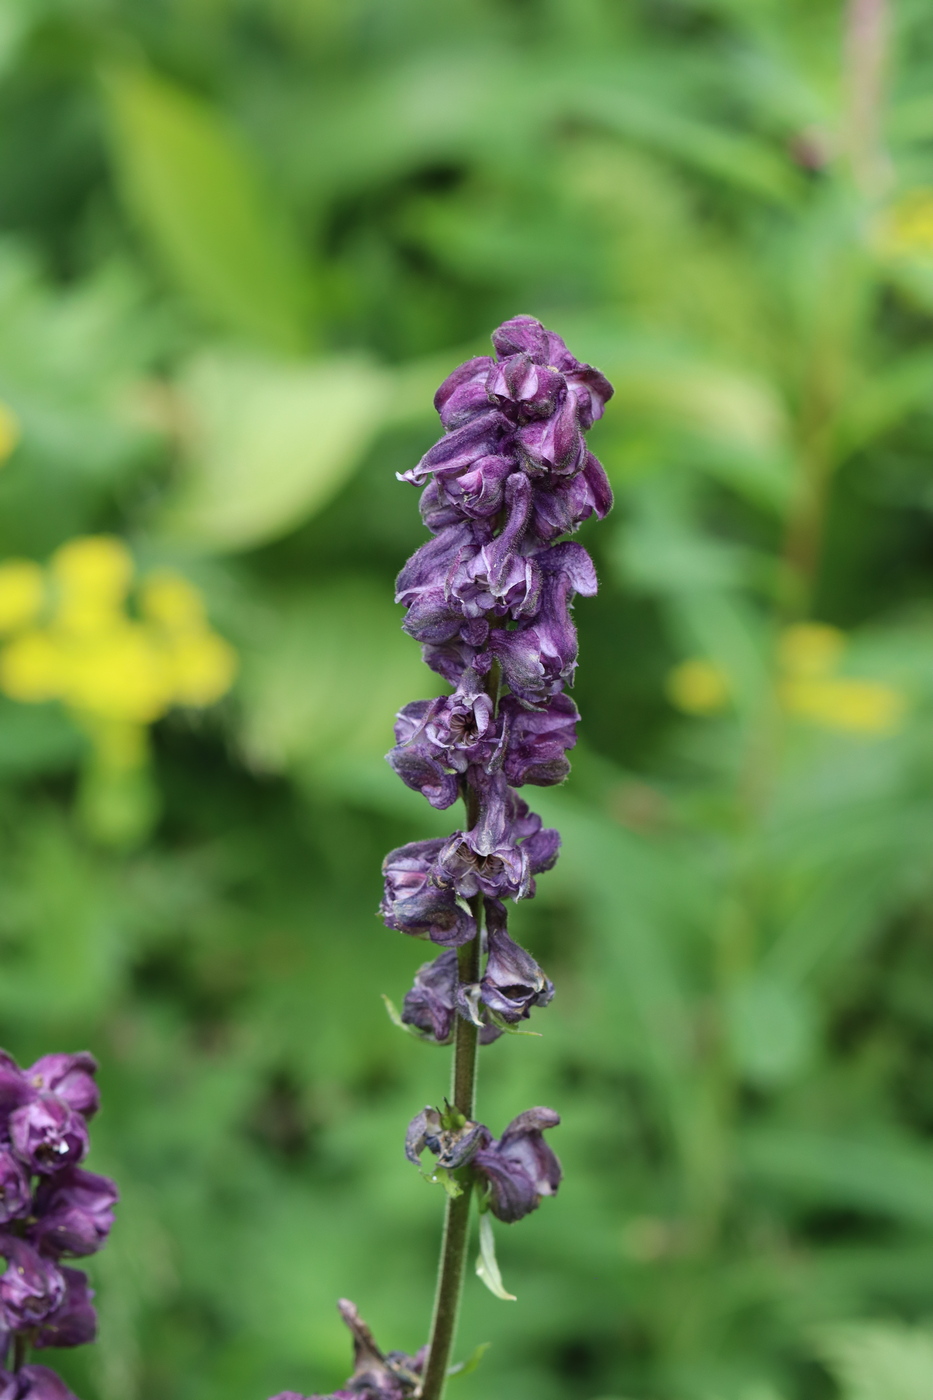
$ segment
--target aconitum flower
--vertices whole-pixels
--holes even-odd
[[[35,1365],[25,1365],[13,1374],[0,1369],[0,1400],[77,1400],[76,1396],[54,1372],[45,1366]]]
[[[54,1312],[64,1300],[66,1285],[61,1271],[51,1262],[42,1258],[32,1246],[17,1236],[0,1236],[0,1257],[7,1259],[7,1267],[0,1279],[0,1315],[7,1329],[31,1328]]]
[[[387,926],[412,935],[429,938],[439,945],[456,946],[470,941],[476,936],[475,920],[450,887],[440,887],[434,878],[437,857],[445,844],[442,839],[410,843],[389,853],[383,864],[384,895],[380,911]]]
[[[92,1303],[94,1292],[89,1285],[87,1277],[82,1271],[67,1267],[61,1267],[60,1271],[65,1287],[64,1296],[59,1306],[41,1322],[33,1336],[32,1345],[37,1348],[56,1347],[70,1347],[92,1342],[97,1334],[97,1315]]]
[[[513,1223],[537,1208],[542,1197],[556,1194],[563,1175],[559,1161],[543,1137],[542,1131],[560,1124],[560,1116],[553,1110],[539,1106],[522,1113],[510,1123],[500,1139],[479,1150],[472,1160],[473,1170],[483,1178],[487,1187],[489,1208],[496,1217],[506,1223]]]
[[[28,1213],[31,1201],[31,1189],[29,1177],[22,1164],[8,1149],[0,1147],[0,1225]]]
[[[37,1093],[25,1104],[10,1115],[9,1129],[12,1145],[17,1154],[30,1169],[39,1173],[49,1173],[81,1161],[88,1151],[89,1143],[87,1128],[83,1116],[71,1108],[65,1100],[53,1093]]]
[[[36,1192],[34,1210],[36,1221],[30,1228],[30,1238],[42,1252],[54,1256],[86,1256],[99,1250],[106,1240],[114,1219],[114,1207],[118,1199],[117,1189],[110,1179],[73,1166],[41,1181]]]

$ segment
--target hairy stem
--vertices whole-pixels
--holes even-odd
[[[467,1179],[459,1196],[448,1198],[446,1209],[428,1357],[420,1394],[422,1400],[442,1400],[457,1323],[468,1245],[472,1185]],[[478,1027],[459,1015],[456,1021],[452,1077],[451,1104],[467,1119],[474,1118],[478,1049]],[[483,899],[478,894],[470,902],[476,925],[476,938],[457,949],[459,983],[474,983],[479,980],[482,945]],[[477,793],[467,784],[463,791],[467,828],[474,826],[480,816]],[[498,683],[497,672],[491,690],[495,704]]]

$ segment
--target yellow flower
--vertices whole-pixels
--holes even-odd
[[[666,685],[668,696],[677,707],[688,714],[707,715],[722,711],[728,703],[730,692],[728,679],[724,672],[714,664],[702,658],[692,658],[681,663],[669,673]]]
[[[65,643],[66,657],[63,698],[73,709],[109,719],[150,723],[164,714],[172,700],[172,673],[162,650],[145,626],[121,619],[114,627],[79,638],[68,638]]]
[[[212,704],[228,691],[236,673],[237,660],[235,651],[225,640],[207,629],[194,631],[177,639],[167,648],[167,658],[170,670],[173,697],[178,703],[195,706],[204,706]]]
[[[33,622],[41,609],[44,596],[44,576],[40,566],[29,560],[11,559],[0,565],[0,633],[15,631]]]
[[[787,628],[779,638],[778,657],[781,668],[793,676],[816,677],[830,675],[844,650],[846,638],[842,632],[831,626],[819,623],[802,623]]]
[[[863,734],[882,734],[896,730],[904,709],[904,697],[893,687],[878,681],[834,675],[846,644],[845,633],[826,624],[805,622],[786,629],[778,641],[778,659],[783,675],[778,684],[780,702],[787,713],[823,726]]]
[[[57,619],[58,625],[72,631],[81,632],[93,631],[110,626],[118,616],[127,596],[134,570],[132,557],[126,546],[116,537],[102,535],[77,538],[66,543],[53,556],[50,567],[61,591]]]
[[[167,569],[154,572],[143,583],[140,590],[140,610],[144,617],[174,631],[204,626],[205,616],[203,601],[198,591],[181,575]]]
[[[41,703],[61,696],[64,667],[60,649],[48,632],[35,630],[23,633],[8,644],[0,656],[0,688],[11,698],[26,703]]]
[[[933,257],[933,188],[919,187],[903,194],[887,212],[880,233],[880,240],[883,251],[896,255],[918,255],[924,258]]]
[[[880,734],[893,732],[898,726],[904,710],[904,697],[894,688],[881,682],[863,679],[841,677],[815,680],[800,679],[785,681],[780,688],[781,700],[786,710],[799,717],[809,719],[826,727],[864,734]]]
[[[16,416],[10,408],[4,404],[0,403],[0,465],[10,456],[17,445],[21,437],[19,422]]]

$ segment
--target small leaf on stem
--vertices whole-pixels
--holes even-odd
[[[497,1297],[506,1301],[516,1301],[516,1296],[508,1293],[504,1287],[496,1258],[494,1239],[490,1214],[482,1213],[479,1220],[480,1252],[476,1266],[476,1273],[490,1291]]]

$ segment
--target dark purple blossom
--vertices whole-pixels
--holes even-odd
[[[90,1255],[100,1249],[105,1242],[114,1220],[114,1207],[119,1197],[114,1181],[107,1178],[72,1166],[41,1181],[36,1193],[34,1209],[35,1221],[29,1232],[30,1239],[40,1251],[53,1257]]]
[[[72,1108],[58,1093],[37,1092],[24,1104],[12,1112],[9,1119],[9,1132],[14,1151],[32,1171],[45,1174],[80,1162],[86,1154],[89,1146],[88,1134],[84,1116]]]
[[[97,1314],[92,1302],[94,1291],[90,1288],[86,1274],[81,1271],[67,1267],[61,1267],[60,1272],[64,1280],[65,1292],[62,1302],[40,1325],[34,1334],[32,1343],[36,1348],[77,1346],[93,1341],[97,1334]]]
[[[472,1158],[473,1170],[487,1187],[489,1208],[496,1217],[506,1223],[512,1223],[536,1209],[542,1197],[556,1194],[562,1175],[559,1161],[543,1137],[543,1131],[560,1123],[559,1115],[552,1109],[537,1107],[522,1113],[509,1124],[501,1138],[479,1149]]]
[[[31,1189],[29,1177],[20,1161],[6,1148],[0,1146],[0,1225],[28,1213],[31,1202]]]
[[[36,1365],[25,1365],[14,1374],[0,1370],[0,1400],[77,1400],[77,1398],[56,1373],[44,1366]]]
[[[387,926],[417,936],[426,937],[439,944],[454,947],[469,941],[476,935],[475,920],[451,887],[441,887],[435,879],[437,857],[445,844],[442,838],[412,843],[390,852],[383,863],[384,891],[380,912]]]
[[[424,1037],[444,1046],[451,1042],[458,1012],[473,1018],[460,993],[457,956],[454,949],[443,953],[431,963],[427,963],[418,969],[413,986],[405,996],[401,1016],[402,1021],[421,1032]],[[501,1035],[501,1030],[493,1024],[483,1024],[479,1037],[481,1045],[490,1043]]]
[[[410,1121],[406,1135],[405,1152],[407,1159],[417,1166],[423,1153],[428,1148],[438,1159],[437,1166],[448,1171],[455,1171],[469,1164],[480,1148],[492,1141],[491,1134],[485,1125],[458,1117],[456,1121],[450,1121],[435,1108],[428,1106]]]
[[[42,1058],[22,1072],[28,1084],[35,1090],[54,1093],[68,1104],[70,1108],[89,1119],[99,1108],[99,1091],[94,1079],[98,1067],[95,1058],[86,1051],[74,1054],[53,1054]]]
[[[511,939],[507,931],[507,915],[505,907],[498,900],[485,900],[488,956],[487,963],[479,987],[479,999],[495,1018],[510,1024],[526,1019],[534,1006],[546,1006],[553,998],[555,988],[529,953]]]
[[[30,1244],[14,1235],[0,1236],[0,1257],[7,1259],[7,1269],[0,1278],[0,1313],[7,1328],[11,1330],[30,1328],[43,1321],[59,1307],[65,1297],[65,1281],[61,1271],[51,1262],[42,1258]]]
[[[566,694],[558,693],[552,697],[538,710],[522,705],[516,696],[507,696],[500,702],[499,713],[508,734],[508,742],[505,748],[503,771],[509,786],[518,787],[527,784],[547,786],[562,782],[571,767],[565,753],[576,744],[576,724],[579,718],[575,704]]]

